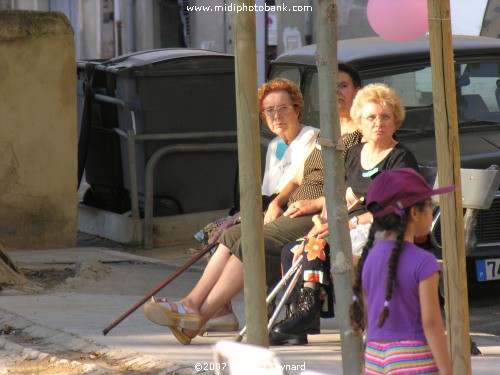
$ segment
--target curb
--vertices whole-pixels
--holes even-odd
[[[21,357],[27,360],[46,360],[55,365],[69,364],[75,367],[80,367],[83,374],[92,373],[109,372],[110,370],[98,366],[94,364],[87,364],[77,361],[71,361],[34,349],[26,347],[10,341],[4,337],[0,337],[0,349],[11,353]]]
[[[7,336],[0,336],[0,350],[11,352],[30,360],[47,360],[55,364],[72,364],[76,366],[81,366],[85,373],[120,373],[111,369],[78,361],[70,361],[47,352],[58,352],[68,351],[91,355],[96,354],[102,359],[111,361],[135,371],[156,371],[158,375],[172,375],[211,374],[207,372],[198,372],[193,366],[179,365],[169,361],[160,360],[154,357],[139,354],[131,351],[107,347],[74,334],[66,332],[56,328],[46,328],[20,315],[12,313],[0,307],[0,325],[8,325],[26,335],[42,339],[42,345],[48,350],[46,352],[13,342]]]

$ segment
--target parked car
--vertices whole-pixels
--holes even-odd
[[[338,61],[350,63],[358,69],[365,85],[374,82],[382,82],[394,88],[403,100],[406,108],[406,119],[397,133],[397,138],[412,150],[421,166],[436,167],[436,152],[430,58],[428,37],[408,42],[390,42],[379,37],[338,41]],[[468,36],[453,36],[454,50],[458,124],[460,142],[461,168],[485,169],[492,165],[500,165],[500,40],[491,38]],[[316,45],[311,45],[283,54],[271,63],[268,78],[285,77],[298,84],[304,95],[303,123],[319,127],[319,103],[318,76],[315,61]],[[497,192],[490,209],[479,212],[476,231],[477,247],[467,256],[467,273],[470,280],[483,281],[500,280],[500,192]],[[434,224],[426,246],[439,257],[441,253],[440,216],[436,207]],[[268,129],[262,127],[263,140],[272,137]]]

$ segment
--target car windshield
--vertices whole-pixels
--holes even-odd
[[[467,131],[469,127],[498,125],[500,121],[500,63],[496,61],[482,61],[484,62],[459,63],[455,65],[455,77],[457,104],[457,115],[460,131]],[[363,74],[363,85],[375,82],[382,82],[394,88],[403,100],[406,108],[406,118],[398,132],[401,137],[416,135],[421,136],[425,133],[434,133],[434,122],[432,88],[431,68],[419,66],[412,69],[407,67],[403,69],[386,69],[382,72],[369,74]],[[318,78],[316,70],[310,68],[304,75],[301,82],[298,68],[290,68],[274,69],[271,79],[281,75],[303,86],[304,97],[303,122],[306,124],[319,127],[319,97]]]
[[[498,125],[500,121],[500,64],[496,62],[475,62],[455,64],[455,78],[457,105],[457,114],[459,129],[465,131],[467,126],[488,125]],[[396,90],[404,102],[406,109],[406,117],[399,133],[414,133],[434,131],[432,86],[431,71],[430,66],[425,68],[393,73],[365,79],[364,84],[375,82],[384,82]]]

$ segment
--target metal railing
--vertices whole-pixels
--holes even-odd
[[[161,147],[153,153],[146,163],[145,188],[145,204],[144,221],[142,235],[142,242],[147,249],[153,247],[153,202],[154,198],[153,193],[154,171],[158,161],[164,156],[169,154],[176,153],[217,152],[232,152],[237,151],[237,143],[187,143],[190,141],[205,139],[235,138],[237,135],[237,131],[199,132],[166,134],[168,133],[144,134],[136,134],[134,114],[130,107],[125,101],[112,97],[101,94],[94,94],[94,99],[98,101],[114,104],[124,112],[126,120],[127,131],[115,127],[114,131],[121,137],[126,139],[128,158],[130,166],[130,196],[131,202],[132,220],[140,220],[137,165],[136,154],[136,142],[155,141],[183,141],[184,143],[173,145],[168,145]]]

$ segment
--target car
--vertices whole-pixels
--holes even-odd
[[[359,70],[364,85],[374,82],[383,82],[395,89],[405,103],[406,119],[396,134],[398,140],[411,149],[421,167],[437,167],[429,39],[428,36],[416,40],[404,42],[391,42],[378,37],[338,41],[337,61],[349,63]],[[500,165],[500,40],[476,36],[453,36],[453,40],[458,126],[460,145],[461,167],[468,169],[485,169],[493,165]],[[477,247],[466,249],[467,276],[470,282],[478,282],[500,280],[500,194],[497,187],[491,207],[478,213],[476,231]],[[319,101],[318,76],[315,59],[316,45],[310,45],[284,53],[270,64],[268,79],[280,77],[289,79],[299,85],[304,97],[303,124],[319,127]],[[423,246],[441,258],[440,209],[435,206],[432,232]],[[262,138],[265,142],[273,135],[262,125]]]

